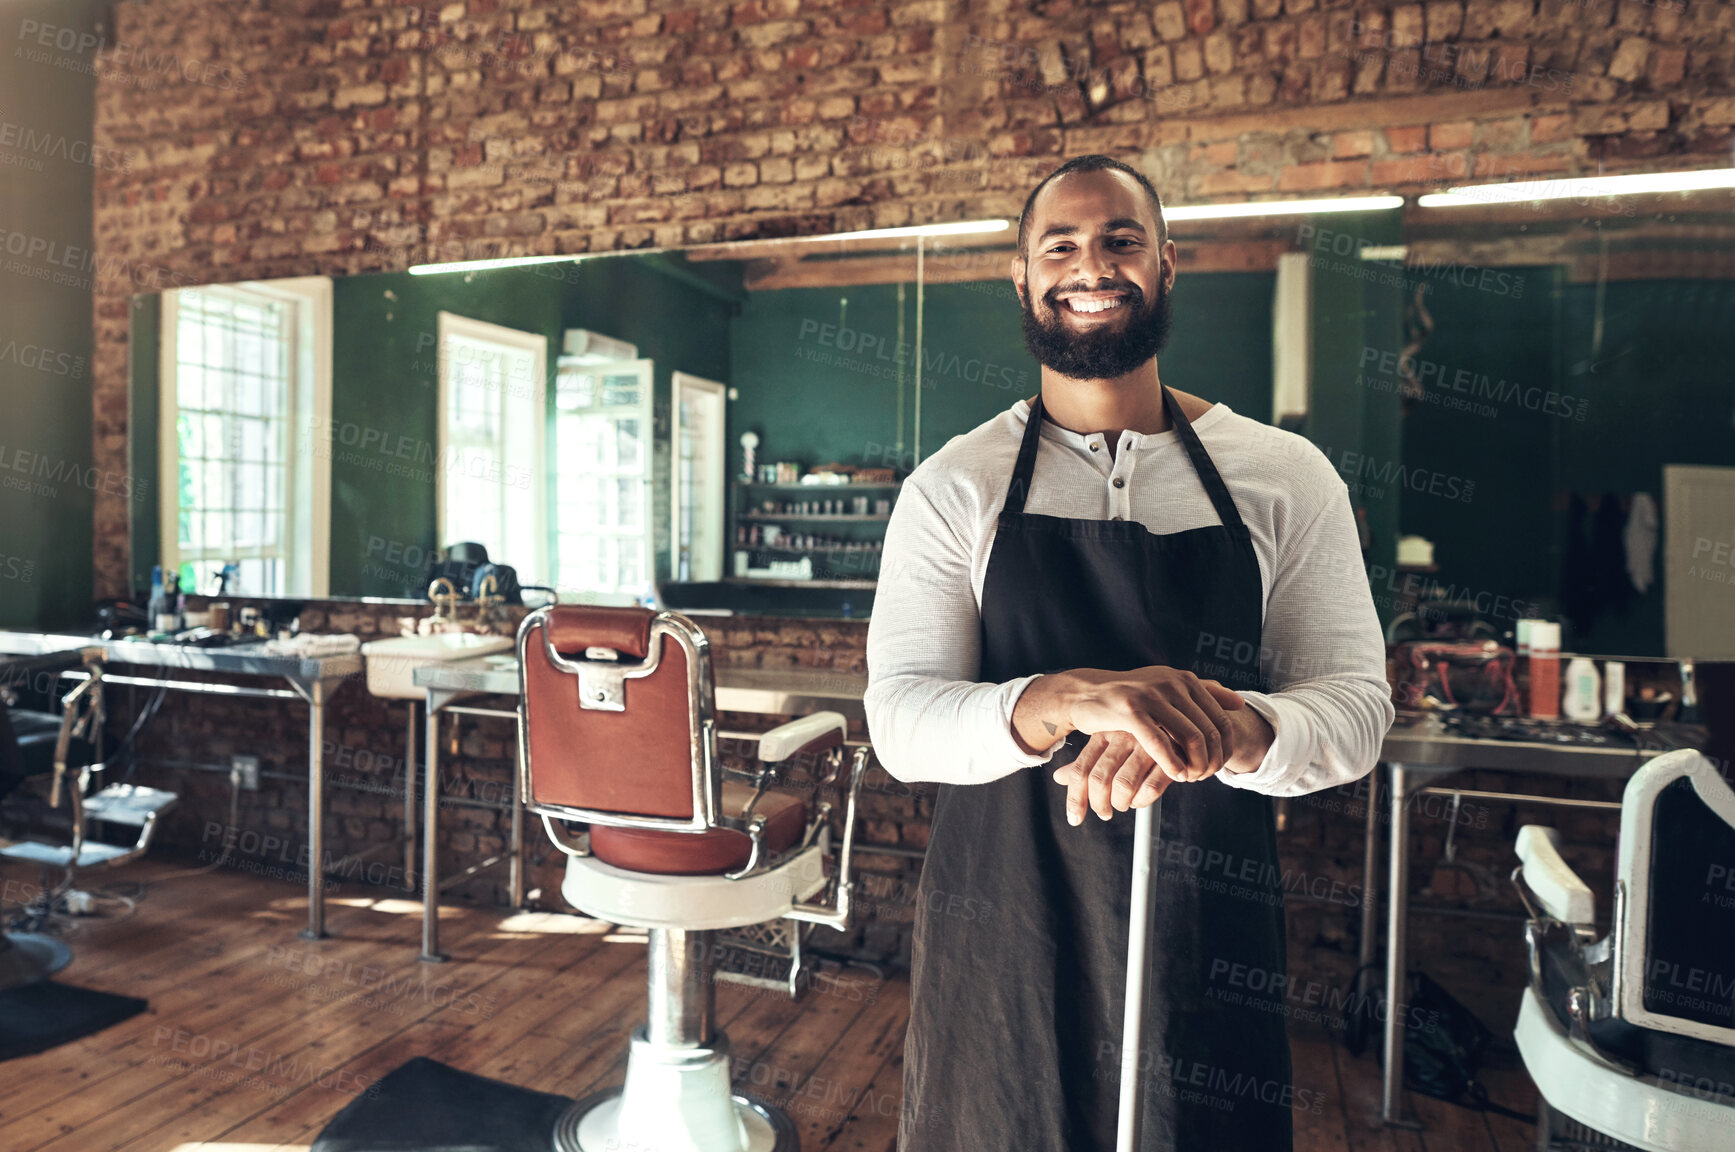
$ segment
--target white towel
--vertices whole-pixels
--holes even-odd
[[[1634,587],[1641,593],[1645,593],[1654,581],[1654,555],[1658,540],[1660,517],[1655,499],[1648,492],[1640,492],[1633,495],[1624,533],[1627,572]]]

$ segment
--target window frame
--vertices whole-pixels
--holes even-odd
[[[645,574],[646,592],[654,591],[657,583],[656,562],[657,529],[654,490],[656,476],[655,377],[654,361],[644,357],[622,360],[605,360],[562,356],[556,375],[635,375],[639,381],[637,402],[632,405],[597,405],[587,409],[569,411],[559,408],[557,383],[551,432],[557,444],[562,420],[587,415],[634,415],[640,422],[643,457],[640,499],[643,530],[635,534],[641,543],[641,571]],[[562,583],[558,540],[562,528],[558,521],[560,473],[570,473],[572,468],[563,461],[551,479],[556,489],[554,512],[550,519],[548,535],[554,564],[549,574],[560,601],[619,606],[639,604],[641,593],[616,590],[605,591]]]
[[[163,291],[159,322],[158,393],[159,562],[165,572],[177,571],[183,562],[179,544],[179,323],[182,292],[249,295],[289,305],[289,368],[283,417],[286,427],[283,537],[285,583],[276,596],[326,598],[330,592],[330,453],[315,451],[318,430],[329,428],[332,392],[332,280],[328,277],[300,277],[280,280],[201,285]]]
[[[670,581],[680,583],[682,496],[680,474],[683,427],[681,411],[683,394],[689,392],[707,394],[717,401],[717,419],[711,432],[710,465],[703,477],[695,476],[693,484],[695,492],[708,491],[714,493],[717,516],[714,556],[706,556],[703,568],[697,556],[691,558],[686,582],[720,582],[724,577],[727,552],[727,417],[728,387],[723,383],[676,370],[672,374],[671,397],[670,476]]]
[[[435,526],[437,547],[442,550],[452,541],[447,541],[446,506],[448,421],[450,400],[447,343],[449,336],[511,347],[531,355],[531,395],[519,398],[528,405],[529,427],[525,431],[530,453],[528,496],[531,502],[528,556],[490,554],[489,561],[513,566],[521,573],[520,580],[533,573],[533,580],[541,580],[548,569],[548,508],[545,479],[546,441],[548,410],[548,339],[546,335],[500,325],[442,310],[437,314],[436,353],[437,386],[435,496]],[[502,387],[501,456],[503,464],[512,458],[506,447],[512,442],[512,388]],[[509,526],[502,525],[511,539]]]

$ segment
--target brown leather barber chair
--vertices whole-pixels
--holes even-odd
[[[714,1022],[713,932],[785,919],[842,929],[848,925],[856,798],[870,752],[859,749],[846,786],[839,781],[847,722],[836,712],[816,712],[762,735],[755,772],[726,772],[717,753],[711,665],[706,637],[679,613],[556,604],[529,614],[518,632],[521,683],[520,786],[525,807],[539,815],[551,839],[568,857],[562,895],[587,916],[649,930],[647,1021],[632,1036],[625,1087],[578,1101],[557,1123],[553,1144],[559,1152],[793,1152],[799,1142],[785,1113],[730,1086],[727,1039]],[[826,771],[807,795],[843,786],[846,803],[836,877],[827,877],[831,803],[808,804],[801,793],[779,788],[791,763],[816,759]]]

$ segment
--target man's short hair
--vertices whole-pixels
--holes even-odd
[[[1056,179],[1075,173],[1110,170],[1124,173],[1132,177],[1146,192],[1157,223],[1159,248],[1168,239],[1166,223],[1160,196],[1149,180],[1139,171],[1127,163],[1106,155],[1093,154],[1071,158],[1043,179],[1030,193],[1024,205],[1019,222],[1018,245],[1020,255],[1025,256],[1029,220],[1035,200],[1041,191]]]

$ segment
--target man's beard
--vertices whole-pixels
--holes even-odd
[[[1045,323],[1037,318],[1027,294],[1021,298],[1023,335],[1028,349],[1042,365],[1072,380],[1111,379],[1127,374],[1157,355],[1166,344],[1171,322],[1171,294],[1159,282],[1155,298],[1147,303],[1138,286],[1124,282],[1088,289],[1075,286],[1052,288],[1042,297],[1052,312],[1052,321]],[[1127,302],[1120,306],[1131,312],[1119,332],[1106,326],[1098,331],[1075,332],[1068,330],[1060,313],[1064,307],[1057,298],[1062,291],[1089,291],[1118,290],[1127,294]]]

